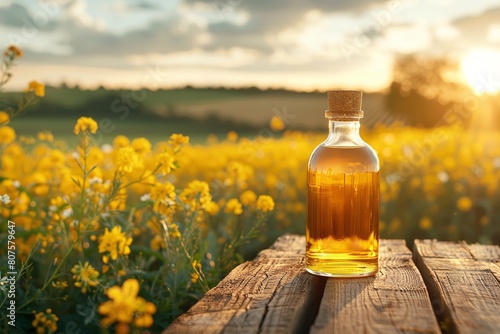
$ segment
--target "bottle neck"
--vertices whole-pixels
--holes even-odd
[[[329,119],[329,135],[325,142],[325,145],[330,146],[364,146],[365,144],[361,138],[359,133],[360,125],[359,118],[353,118],[346,121],[342,121],[334,119]]]

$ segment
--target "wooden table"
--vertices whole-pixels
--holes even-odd
[[[255,260],[241,264],[195,305],[171,324],[163,333],[380,333],[500,333],[500,246],[468,245],[464,243],[440,242],[433,240],[415,240],[413,255],[402,240],[380,240],[380,270],[375,277],[349,279],[319,277],[306,273],[304,266],[305,236],[285,235],[277,240],[273,246],[259,253]]]

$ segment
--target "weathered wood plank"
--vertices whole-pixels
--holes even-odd
[[[411,258],[412,254],[405,244],[403,240],[381,240],[380,247],[380,269],[378,274],[374,277],[351,279],[328,279],[318,315],[310,333],[441,333],[432,308],[425,285],[418,271]]]
[[[242,264],[234,269],[231,273],[189,310],[178,318],[165,330],[163,334],[174,333],[298,333],[306,331],[315,316],[324,286],[324,280],[306,273],[304,267],[304,260],[305,240],[304,236],[286,235],[278,239],[271,248],[260,252],[256,259]]]
[[[435,312],[438,317],[452,333],[500,333],[500,247],[496,246],[476,245],[468,245],[464,243],[439,242],[434,240],[416,240],[414,248],[414,259],[426,283]]]

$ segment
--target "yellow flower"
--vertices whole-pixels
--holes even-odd
[[[47,132],[38,132],[37,135],[38,140],[40,141],[44,141],[53,142],[54,138],[52,134],[53,133]]]
[[[163,200],[170,199],[172,200],[176,198],[175,187],[169,182],[161,183],[157,182],[153,188],[151,189],[151,193],[150,195],[151,199],[156,200]]]
[[[212,201],[208,202],[210,203],[207,203],[205,210],[209,215],[214,216],[218,213],[220,209],[218,204]]]
[[[247,206],[255,202],[257,198],[257,196],[254,192],[250,190],[245,190],[240,196],[240,200],[243,205]]]
[[[156,313],[156,307],[153,303],[147,302],[144,298],[138,297],[139,287],[139,282],[135,279],[128,279],[123,283],[122,287],[116,286],[109,288],[106,292],[106,294],[110,300],[103,303],[98,307],[98,312],[105,317],[101,321],[101,326],[105,328],[116,322],[121,326],[133,323],[136,327],[147,328],[153,324],[152,314]]]
[[[228,201],[225,208],[225,212],[228,213],[232,213],[236,215],[241,215],[242,213],[243,212],[241,203],[235,198],[233,198]]]
[[[116,260],[119,255],[126,255],[130,254],[130,247],[129,247],[132,242],[132,238],[130,237],[127,238],[124,232],[121,231],[121,226],[114,226],[110,232],[106,227],[104,234],[99,239],[99,253],[109,252],[111,259]],[[107,262],[103,257],[103,261],[106,263]]]
[[[68,283],[65,281],[53,281],[51,285],[53,285],[51,286],[57,289],[61,289],[62,290],[68,287]]]
[[[161,235],[157,234],[156,233],[152,239],[151,238],[150,244],[150,248],[153,250],[158,251],[165,248],[165,241]]]
[[[193,260],[191,264],[192,264],[193,269],[197,269],[196,268],[200,270],[201,270],[202,266],[200,262],[196,260]]]
[[[79,134],[81,132],[86,132],[88,131],[94,134],[97,132],[98,126],[96,122],[96,121],[89,117],[80,117],[77,121],[77,122],[74,128],[74,132],[75,134]]]
[[[188,184],[188,187],[181,192],[179,196],[180,200],[185,204],[191,206],[191,209],[195,209],[197,207],[197,203],[200,203],[201,209],[205,208],[207,204],[211,201],[212,197],[209,192],[209,187],[207,183],[202,181],[194,180]]]
[[[10,118],[9,114],[3,111],[0,111],[0,124],[5,124],[9,123],[10,119]]]
[[[147,301],[139,296],[136,301],[136,313],[135,326],[142,328],[150,328],[153,324],[153,320],[152,316],[156,311],[156,306],[152,303]]]
[[[6,144],[10,143],[14,141],[16,137],[15,130],[12,128],[8,126],[3,126],[1,127],[0,128],[0,143],[2,144]]]
[[[262,195],[258,197],[257,202],[257,209],[262,211],[263,212],[273,211],[274,209],[275,204],[273,198],[269,196],[265,195]]]
[[[39,172],[35,172],[26,178],[27,183],[28,181],[28,186],[32,192],[36,195],[41,196],[46,195],[49,191],[49,186],[47,182],[47,178],[43,173]]]
[[[157,163],[159,167],[157,171],[163,174],[168,174],[172,171],[170,170],[176,169],[174,158],[171,154],[167,152],[164,152],[157,155]]]
[[[457,204],[456,204],[458,209],[463,212],[469,211],[472,207],[473,204],[471,199],[470,198],[466,196],[462,196],[457,200]]]
[[[137,138],[133,140],[131,145],[134,150],[139,154],[143,154],[148,153],[151,151],[151,143],[146,138],[142,137],[141,138]]]
[[[270,126],[272,130],[276,132],[281,131],[285,129],[285,125],[283,121],[280,117],[276,116],[273,116],[270,121]]]
[[[35,314],[35,318],[32,323],[32,326],[36,328],[38,334],[51,333],[55,333],[57,330],[57,323],[59,319],[56,315],[52,313],[52,311],[49,307],[45,312],[41,312],[37,313],[34,310],[33,313]]]
[[[113,147],[116,149],[129,146],[130,145],[130,141],[129,140],[126,136],[122,135],[119,135],[115,137],[113,141]]]
[[[139,164],[138,156],[134,149],[130,146],[126,146],[128,147],[123,147],[118,149],[117,153],[117,157],[116,166],[118,171],[127,173],[131,173]]]
[[[218,139],[216,135],[212,134],[208,135],[207,138],[206,142],[208,145],[212,145],[217,143],[218,141]]]
[[[35,95],[39,97],[43,97],[45,94],[45,88],[44,84],[37,81],[30,81],[28,87],[26,91],[34,91]]]
[[[7,48],[7,49],[4,53],[5,56],[7,57],[12,56],[12,58],[19,58],[23,56],[23,53],[21,49],[16,46],[12,45]]]
[[[238,134],[234,131],[230,131],[227,133],[227,137],[228,141],[232,142],[236,142],[238,139]]]
[[[177,225],[173,223],[168,225],[168,232],[170,236],[170,237],[175,238],[180,238],[181,236],[181,234],[179,230]]]
[[[192,273],[191,276],[191,281],[192,283],[196,283],[198,281],[199,277],[200,276],[196,273]]]
[[[149,199],[153,200],[153,210],[158,213],[167,214],[171,212],[175,209],[176,205],[176,196],[175,187],[169,182],[162,183],[156,182],[150,193],[145,195],[145,200]]]
[[[98,279],[99,273],[88,261],[83,264],[80,262],[71,269],[71,271],[74,275],[72,276],[75,281],[74,286],[82,289],[82,293],[87,293],[89,287],[96,287],[98,283]]]
[[[181,146],[189,143],[189,137],[181,134],[172,134],[169,139],[168,143],[176,149]]]
[[[430,229],[431,227],[432,229],[432,220],[427,217],[422,217],[424,218],[420,219],[419,224],[420,229],[424,230],[425,231]]]

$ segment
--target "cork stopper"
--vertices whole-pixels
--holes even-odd
[[[362,91],[348,90],[336,90],[327,92],[328,100],[328,110],[325,111],[325,118],[342,119],[348,119],[363,118],[363,111],[361,110],[362,98]]]

